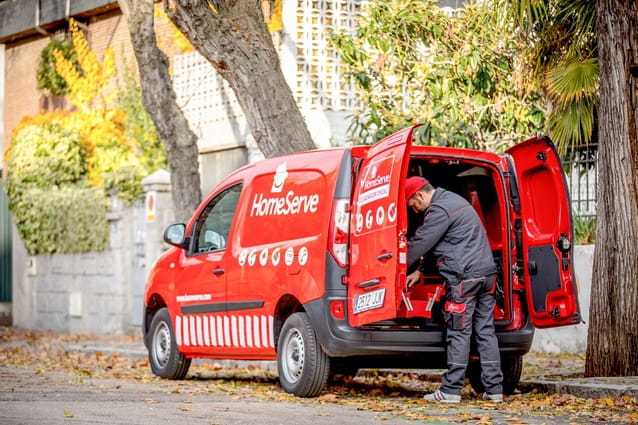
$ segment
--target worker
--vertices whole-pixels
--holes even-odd
[[[439,273],[445,278],[446,299],[444,314],[447,327],[447,371],[443,374],[441,387],[433,393],[424,395],[424,400],[448,403],[459,403],[469,358],[471,340],[473,332],[477,344],[482,372],[481,379],[485,389],[484,399],[496,402],[503,401],[502,376],[499,350],[493,320],[497,271],[485,230],[476,211],[465,199],[453,192],[440,188],[434,188],[424,177],[414,176],[405,180],[405,196],[408,207],[417,212],[425,212],[423,222],[408,243],[408,268],[430,253],[434,255]],[[420,281],[422,271],[418,268],[407,276],[407,288]]]

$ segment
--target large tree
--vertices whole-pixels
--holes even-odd
[[[118,0],[121,9],[126,16],[133,46],[138,65],[143,103],[157,129],[158,135],[165,148],[171,172],[171,180],[175,219],[186,222],[201,201],[200,179],[198,167],[198,159],[197,136],[192,132],[184,115],[177,103],[170,76],[167,56],[158,48],[154,26],[154,0]]]
[[[264,20],[261,0],[164,0],[165,11],[174,24],[189,40],[198,52],[203,55],[229,84],[236,96],[246,117],[253,136],[263,154],[267,157],[315,148],[302,115],[281,70],[278,55]]]
[[[638,15],[638,2],[634,0],[596,0],[596,17],[600,73],[599,142],[599,176],[596,245],[595,250],[585,375],[592,376],[621,376],[638,375],[638,321],[635,316],[638,305],[638,281],[635,276],[638,269]]]
[[[531,79],[548,91],[549,101],[565,112],[562,118],[556,115],[562,139],[571,144],[586,143],[589,139],[598,140],[598,182],[597,227],[590,309],[586,365],[586,375],[591,376],[638,375],[638,322],[635,318],[635,311],[638,306],[638,286],[635,275],[638,264],[638,72],[636,65],[638,54],[638,2],[634,0],[531,0],[517,2],[498,0],[508,8],[518,23],[522,41],[528,48],[526,59]]]

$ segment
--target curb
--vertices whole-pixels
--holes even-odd
[[[521,391],[526,392],[536,389],[538,391],[553,394],[570,394],[577,397],[589,399],[606,398],[616,398],[626,396],[638,398],[638,377],[627,377],[625,378],[593,378],[573,379],[562,381],[538,380],[531,380],[521,381],[518,387]]]

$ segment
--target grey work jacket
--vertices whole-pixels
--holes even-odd
[[[463,198],[455,193],[438,187],[434,193],[429,207],[425,212],[423,224],[418,228],[414,236],[408,241],[408,267],[431,251],[436,259],[438,269],[441,275],[450,282],[471,278],[486,276],[497,271],[485,230],[478,215],[472,206]]]

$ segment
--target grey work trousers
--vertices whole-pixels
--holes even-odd
[[[447,356],[448,370],[443,374],[441,390],[445,393],[459,395],[464,383],[467,366],[469,359],[471,338],[474,333],[480,358],[481,368],[481,379],[487,394],[503,394],[502,384],[503,378],[500,362],[500,355],[493,320],[495,301],[494,293],[496,282],[496,275],[491,275],[486,277],[446,283],[445,319],[447,323]]]

